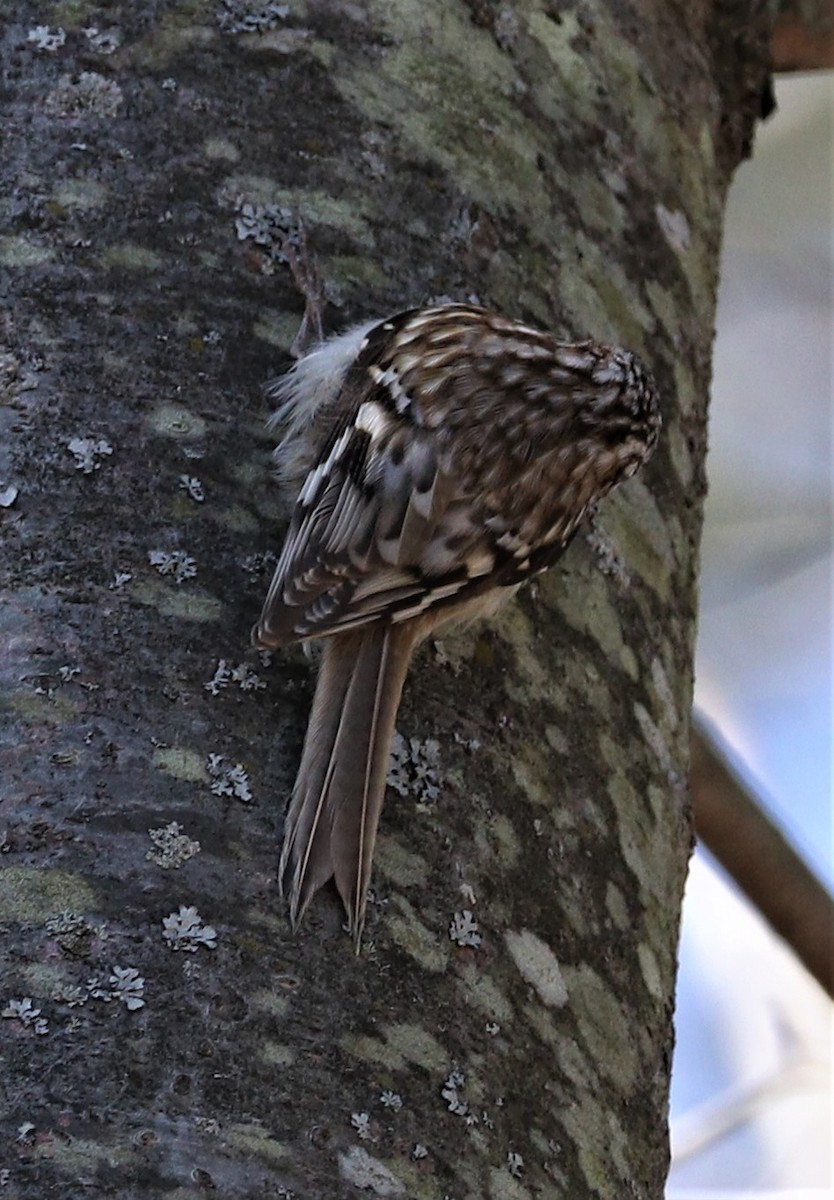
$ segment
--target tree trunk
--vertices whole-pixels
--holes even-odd
[[[1,755],[2,1168],[7,1197],[189,1197],[214,1186],[223,1197],[614,1198],[662,1196],[678,916],[691,834],[685,788],[706,401],[722,208],[730,173],[748,149],[765,77],[766,21],[755,0],[710,4],[448,0],[156,3],[105,7],[61,3],[46,11],[24,2],[5,31],[2,380],[0,415]],[[274,883],[283,816],[313,688],[310,664],[295,650],[265,667],[247,647],[285,519],[270,468],[261,383],[283,368],[304,307],[286,257],[313,292],[318,260],[330,329],[441,297],[470,298],[570,336],[587,334],[635,349],[653,368],[663,397],[665,430],[651,467],[601,508],[598,526],[493,622],[423,648],[407,685],[393,783],[383,817],[365,945],[355,958],[334,898],[322,895],[294,937]]]

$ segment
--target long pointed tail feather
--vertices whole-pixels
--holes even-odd
[[[376,833],[384,797],[391,742],[402,689],[417,635],[413,622],[395,626],[376,621],[359,629],[326,639],[302,757],[287,818],[279,872],[282,890],[289,900],[291,919],[295,927],[316,891],[333,875],[358,949],[361,936]]]

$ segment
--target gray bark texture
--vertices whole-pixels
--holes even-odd
[[[691,838],[685,786],[710,352],[723,202],[732,169],[748,150],[766,76],[767,14],[757,2],[474,0],[155,0],[141,4],[65,0],[43,8],[23,0],[4,25],[0,498],[0,1008],[0,1197],[190,1198],[210,1189],[227,1198],[402,1196],[422,1200],[661,1197],[667,1164],[666,1122],[679,909]],[[288,239],[299,277],[319,263],[329,329],[439,298],[471,298],[562,333],[618,342],[641,354],[655,373],[665,404],[663,442],[648,469],[602,506],[597,527],[492,622],[422,648],[407,685],[363,948],[355,957],[334,898],[323,893],[294,937],[274,883],[282,823],[312,693],[312,664],[296,649],[265,666],[247,646],[287,513],[271,475],[261,383],[283,369],[305,304],[285,258]]]

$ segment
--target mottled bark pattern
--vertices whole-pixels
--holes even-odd
[[[759,4],[695,5],[543,2],[159,0],[151,4],[19,3],[4,25],[0,368],[0,1042],[0,1183],[8,1200],[186,1197],[214,1187],[223,1197],[322,1200],[367,1195],[459,1200],[662,1196],[677,916],[690,838],[684,791],[707,384],[722,203],[732,168],[748,147],[764,77]],[[301,218],[327,288],[329,327],[447,297],[477,301],[555,331],[628,346],[651,365],[664,401],[664,439],[647,471],[601,509],[601,528],[491,624],[422,651],[406,692],[394,781],[383,819],[363,954],[355,959],[333,899],[319,898],[294,938],[274,885],[283,810],[310,702],[310,665],[295,651],[265,668],[246,646],[286,520],[270,476],[260,383],[283,367],[304,306],[280,253]]]

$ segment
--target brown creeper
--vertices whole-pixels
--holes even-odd
[[[653,379],[631,353],[590,342],[570,343],[475,306],[451,304],[404,312],[333,338],[304,358],[270,390],[287,431],[275,455],[286,480],[299,488],[289,529],[253,640],[266,649],[321,636],[324,650],[302,757],[290,804],[279,871],[294,926],[317,890],[333,875],[357,944],[361,936],[375,838],[383,800],[396,713],[411,654],[418,643],[448,620],[482,612],[559,558],[588,509],[647,460],[656,443],[661,422]]]

